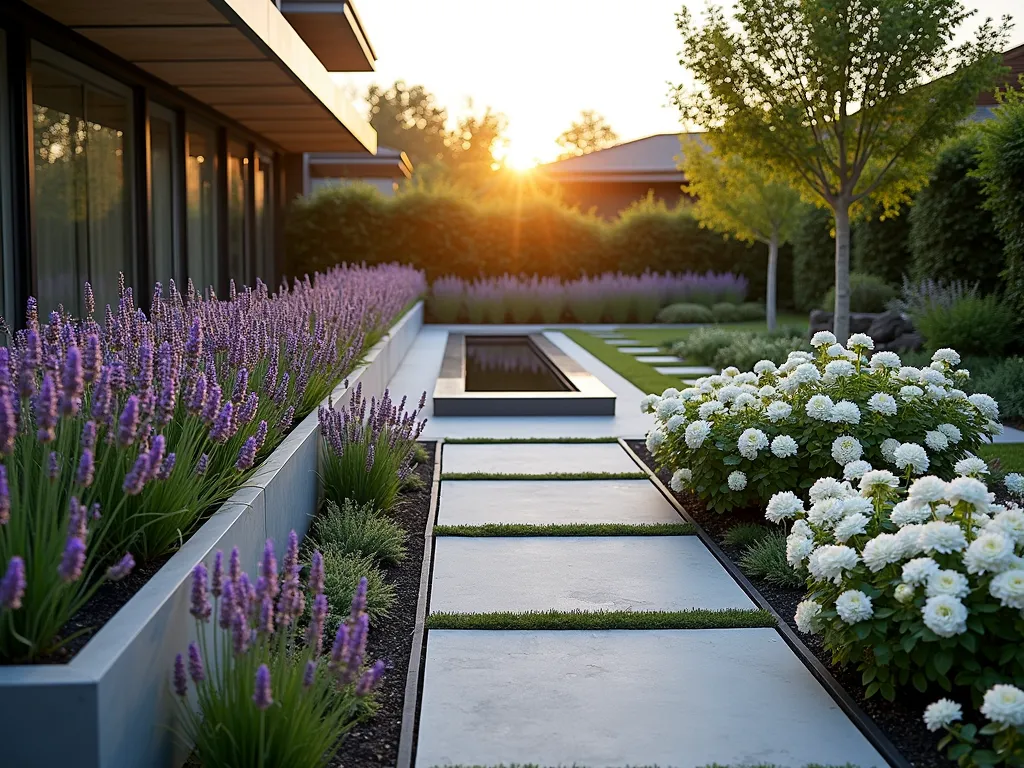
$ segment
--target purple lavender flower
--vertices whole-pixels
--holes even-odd
[[[350,617],[353,621],[358,619],[359,616],[365,612],[366,606],[366,600],[368,585],[367,577],[362,577],[358,585],[356,592],[354,593],[350,608]]]
[[[221,407],[221,389],[212,379],[208,379],[206,398],[202,415],[203,420],[208,423],[212,423],[217,417]]]
[[[257,628],[259,632],[269,636],[274,633],[274,623],[275,617],[273,601],[269,595],[265,595],[261,602],[259,620]]]
[[[259,402],[259,398],[256,392],[250,392],[235,414],[235,428],[247,424],[252,420],[255,415]]]
[[[108,568],[106,575],[109,580],[114,582],[119,581],[126,577],[135,566],[135,561],[130,553],[126,553],[116,564]]]
[[[233,652],[237,655],[242,655],[246,653],[249,647],[250,635],[250,629],[247,622],[245,613],[240,610],[236,610],[231,624]]]
[[[227,441],[234,432],[233,425],[233,406],[231,402],[225,402],[209,432],[210,439],[217,443],[223,443]]]
[[[189,675],[194,683],[198,684],[206,679],[204,667],[198,646],[193,640],[188,647],[188,665]]]
[[[92,384],[97,379],[101,371],[103,359],[101,345],[99,337],[96,333],[91,333],[87,336],[86,345],[83,361],[83,373],[85,382]]]
[[[253,697],[253,701],[259,710],[264,711],[270,707],[273,702],[271,691],[271,685],[270,672],[266,664],[261,664],[256,673],[255,690]]]
[[[6,467],[0,463],[0,525],[5,525],[10,519],[11,502]]]
[[[215,554],[214,562],[211,580],[211,593],[215,598],[219,598],[222,593],[224,584],[223,553],[220,549]]]
[[[175,658],[173,680],[174,690],[178,696],[184,698],[187,694],[187,680],[184,659],[182,654],[178,653]]]
[[[85,541],[88,531],[89,510],[84,504],[80,503],[77,497],[72,496],[69,502],[69,519],[67,533],[68,537],[74,537]]]
[[[258,445],[255,436],[250,436],[245,442],[241,448],[235,466],[238,471],[245,471],[252,467],[255,461]]]
[[[310,660],[306,662],[302,685],[306,688],[310,688],[314,685],[317,666],[315,661]]]
[[[318,551],[313,551],[308,581],[308,588],[313,595],[318,595],[324,592],[324,564],[322,554]]]
[[[205,475],[208,468],[209,459],[208,455],[205,453],[200,456],[200,457],[197,463],[195,471],[196,475],[201,476]]]
[[[236,593],[236,603],[240,611],[247,617],[253,613],[258,605],[259,599],[247,573],[243,572],[239,578]]]
[[[328,613],[328,602],[326,596],[321,592],[316,595],[312,606],[310,622],[307,631],[307,644],[311,646],[314,650],[314,657],[319,657],[322,652],[323,633]]]
[[[83,425],[80,443],[82,449],[94,450],[96,444],[97,430],[97,425],[95,421],[89,420]]]
[[[294,419],[295,407],[291,405],[287,407],[278,424],[278,430],[281,432],[286,432],[290,429]]]
[[[233,547],[229,558],[228,577],[233,582],[238,583],[241,574],[240,561],[240,554],[237,547]]]
[[[153,376],[153,350],[152,345],[149,340],[145,340],[139,345],[138,362],[138,373],[136,379],[136,387],[141,392],[146,392],[151,388]]]
[[[34,408],[37,427],[37,439],[41,442],[49,442],[55,439],[55,428],[57,421],[57,394],[54,382],[50,373],[46,373],[43,378],[42,384],[35,398]]]
[[[198,563],[193,569],[192,573],[193,579],[191,592],[190,613],[197,619],[204,622],[208,621],[212,613],[212,609],[207,594],[207,587],[208,575],[206,567],[203,563]]]
[[[218,625],[222,629],[227,630],[231,628],[234,615],[237,610],[235,596],[236,584],[229,580],[223,584],[223,599],[219,607]]]
[[[368,448],[366,457],[365,472],[370,473],[372,469],[375,462],[375,446],[371,443]]]
[[[254,436],[257,443],[257,449],[261,449],[265,442],[268,432],[267,422],[265,420],[261,420]]]
[[[198,376],[193,386],[192,395],[188,403],[188,410],[194,415],[200,415],[203,411],[206,395],[206,377],[201,372]]]
[[[150,458],[148,453],[144,452],[139,454],[132,468],[125,477],[123,484],[123,489],[126,494],[130,496],[139,494],[143,489],[150,475]]]
[[[89,487],[92,483],[94,476],[94,458],[92,450],[86,448],[82,450],[76,476],[75,482],[79,485],[85,487]]]
[[[60,457],[55,451],[51,451],[48,458],[48,475],[51,481],[56,480],[60,473]]]
[[[134,394],[129,396],[119,418],[117,436],[118,445],[123,448],[128,447],[132,444],[136,436],[138,427],[139,411],[139,398]]]
[[[58,574],[65,583],[72,583],[81,577],[86,557],[86,549],[84,541],[76,535],[68,538],[58,569]]]
[[[111,368],[104,366],[101,370],[99,378],[93,389],[91,414],[97,422],[109,424],[112,413],[113,401],[113,393],[111,381]]]
[[[379,659],[371,668],[365,671],[356,686],[355,694],[361,697],[367,695],[376,687],[383,676],[385,667],[384,662]]]
[[[8,610],[18,610],[22,605],[21,601],[26,588],[25,565],[21,557],[13,556],[8,563],[3,577],[0,581],[0,606]]]
[[[19,381],[20,394],[22,398],[31,397],[35,391],[36,371],[41,361],[42,355],[41,341],[37,330],[30,326],[25,335],[25,344]]]
[[[91,316],[95,311],[95,300],[92,287],[89,281],[85,281],[83,290],[85,311],[87,316]]]
[[[81,353],[76,346],[72,346],[67,350],[62,377],[62,391],[60,399],[60,412],[66,416],[77,413],[81,405],[81,401],[84,388]]]
[[[203,335],[201,323],[197,317],[193,322],[185,346],[185,351],[193,360],[197,359],[202,354],[203,346]]]
[[[176,453],[169,453],[164,459],[157,474],[157,479],[162,481],[168,479],[173,471],[176,461]]]
[[[263,556],[260,567],[260,576],[266,580],[266,591],[272,597],[276,597],[278,593],[278,586],[277,582],[278,576],[277,565],[273,541],[267,538],[265,545]]]
[[[13,453],[18,429],[17,416],[10,392],[5,389],[0,394],[0,454],[9,455]]]
[[[242,402],[246,396],[248,389],[248,383],[249,375],[247,369],[243,368],[237,372],[234,386],[232,394],[232,401],[237,404]]]
[[[329,669],[336,672],[342,667],[349,653],[349,648],[350,634],[347,622],[341,622],[339,626],[334,639],[330,656]]]
[[[149,453],[149,466],[153,476],[159,471],[164,459],[166,443],[166,438],[162,435],[158,435],[154,437]]]

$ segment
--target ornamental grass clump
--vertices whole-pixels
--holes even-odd
[[[913,471],[904,472],[903,482],[893,471],[860,465],[847,481],[824,476],[811,486],[806,499],[791,490],[776,493],[767,504],[766,519],[791,525],[786,547],[788,563],[806,579],[808,594],[796,609],[795,622],[802,632],[820,635],[835,664],[855,664],[868,696],[879,694],[890,700],[910,684],[920,691],[953,690],[978,702],[994,684],[1024,684],[1024,510],[1014,504],[1000,506],[981,478],[987,470],[984,462],[971,456],[957,464],[957,476],[948,482],[932,474],[909,479]]]
[[[325,511],[313,521],[312,537],[324,547],[329,547],[340,555],[353,554],[372,557],[378,562],[387,566],[398,565],[407,555],[404,530],[392,519],[369,504],[361,505],[347,498],[341,506],[328,500]]]
[[[718,512],[765,502],[778,491],[808,487],[821,477],[856,479],[862,461],[873,466],[889,466],[905,477],[931,473],[949,480],[956,474],[956,463],[979,448],[985,436],[1000,431],[998,403],[985,394],[966,395],[959,387],[970,373],[956,368],[960,357],[951,349],[938,350],[927,368],[904,367],[894,352],[870,353],[874,342],[864,334],[851,335],[848,349],[838,344],[830,332],[818,332],[812,340],[815,352],[792,351],[782,365],[761,359],[749,373],[726,367],[721,374],[700,378],[693,387],[646,396],[641,409],[656,415],[656,424],[647,437],[647,446],[659,466],[674,471],[679,487],[689,489]]]
[[[378,510],[389,510],[394,506],[403,483],[411,472],[416,441],[426,425],[426,420],[417,419],[426,402],[426,392],[422,394],[415,411],[406,411],[406,397],[396,404],[391,399],[390,392],[386,390],[379,401],[372,397],[368,403],[363,397],[360,383],[342,409],[334,409],[333,404],[318,409],[323,443],[322,476],[326,499],[342,506],[347,499],[361,505],[371,505]]]
[[[368,699],[383,675],[384,663],[365,664],[369,617],[365,611],[366,581],[361,582],[353,598],[347,618],[340,623],[330,648],[325,647],[324,631],[330,607],[324,592],[324,567],[319,553],[314,553],[305,590],[300,582],[298,538],[292,530],[279,574],[273,544],[268,539],[256,580],[240,570],[238,549],[233,550],[225,567],[222,551],[216,553],[211,575],[202,562],[194,568],[190,611],[196,620],[198,641],[190,643],[186,654],[177,654],[173,670],[173,686],[178,698],[180,737],[204,766],[313,768],[326,765],[343,736],[371,706]]]

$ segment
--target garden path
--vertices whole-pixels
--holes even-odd
[[[416,762],[417,768],[524,764],[605,767],[655,765],[687,768],[709,764],[803,766],[809,763],[885,766],[885,762],[773,628],[737,629],[705,629],[428,630]],[[429,613],[433,614],[547,611],[674,611],[692,609],[754,609],[754,603],[696,535],[579,537],[436,537]],[[437,525],[580,523],[680,523],[677,512],[651,480],[441,480]],[[620,443],[572,444],[450,444],[442,446],[441,472],[525,472],[543,474],[599,470],[617,472],[640,469]]]

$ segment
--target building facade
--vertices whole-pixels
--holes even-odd
[[[364,153],[353,152],[339,153],[307,153],[304,157],[303,180],[303,194],[309,194],[327,186],[357,183],[370,186],[387,197],[397,193],[401,185],[411,178],[413,170],[411,162],[403,151],[389,147],[379,146],[375,156],[368,156]]]
[[[83,314],[82,282],[91,282],[99,309],[117,299],[120,274],[144,307],[154,283],[172,280],[225,294],[230,283],[253,284],[257,277],[274,286],[280,275],[283,209],[290,190],[300,191],[302,158],[307,151],[343,151],[373,157],[377,135],[341,94],[327,70],[371,71],[375,56],[351,2],[244,0],[3,0],[0,4],[0,290],[3,315],[12,326],[20,321],[27,296],[37,296],[42,313],[61,305],[74,316]]]

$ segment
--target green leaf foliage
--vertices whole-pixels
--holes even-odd
[[[828,211],[821,208],[806,206],[796,225],[792,238],[793,254],[793,303],[797,309],[807,311],[816,307],[822,295],[834,285],[834,264],[835,246],[832,217]]]
[[[889,302],[896,298],[897,292],[895,287],[881,278],[871,274],[852,272],[850,276],[850,312],[880,313],[885,311]],[[821,308],[832,312],[835,300],[835,293],[834,288],[830,288],[826,293],[821,301]]]
[[[740,568],[749,576],[761,579],[776,586],[799,587],[804,581],[789,565],[786,558],[786,536],[784,532],[772,529],[764,536],[747,547],[739,561]]]
[[[368,556],[384,565],[396,565],[406,558],[405,533],[396,522],[370,505],[360,505],[352,500],[345,500],[340,508],[335,503],[328,501],[324,512],[313,521],[312,536],[314,541],[340,555],[354,554]]]
[[[871,274],[892,285],[899,285],[910,264],[910,217],[905,209],[881,219],[882,212],[876,209],[865,219],[856,221],[853,226],[852,239],[852,266],[851,281],[856,273]],[[854,309],[851,304],[851,311],[862,311]],[[831,311],[832,305],[825,305]]]

